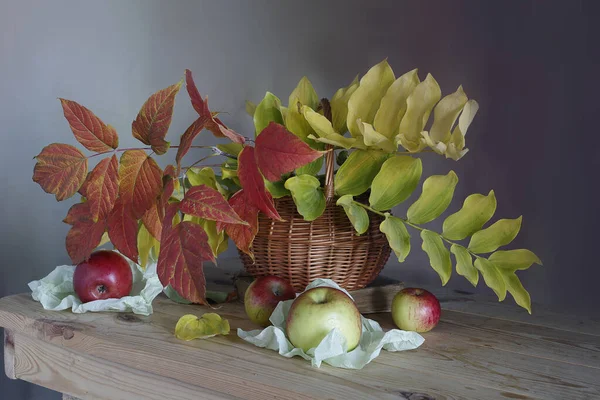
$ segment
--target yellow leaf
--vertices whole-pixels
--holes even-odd
[[[178,321],[175,328],[175,336],[179,339],[189,341],[195,339],[202,339],[212,337],[218,335],[227,335],[230,331],[230,326],[228,321],[221,318],[217,313],[204,313],[200,319],[194,315],[188,314],[181,317]]]
[[[358,125],[362,136],[363,136],[364,144],[368,147],[379,149],[391,153],[397,151],[397,145],[386,137],[375,130],[371,124],[362,122],[359,121]]]
[[[478,103],[474,100],[469,100],[464,106],[460,116],[458,125],[455,128],[452,134],[445,153],[447,158],[451,158],[455,160],[458,160],[464,156],[468,151],[465,147],[465,135],[479,108]]]
[[[245,104],[245,108],[246,112],[249,116],[253,117],[257,106],[253,102],[246,100]]]
[[[443,287],[447,283],[451,276],[452,268],[451,260],[449,251],[444,245],[441,238],[437,233],[427,230],[423,230],[421,233],[421,237],[423,241],[422,248],[427,254],[429,258],[431,267],[437,272],[441,279]]]
[[[296,108],[298,102],[311,108],[316,109],[319,103],[319,99],[315,90],[312,84],[308,78],[305,75],[299,82],[295,89],[289,96],[288,109],[291,110]]]
[[[382,99],[395,79],[393,72],[386,59],[370,69],[361,79],[358,87],[350,97],[348,103],[347,127],[353,137],[357,137],[361,135],[357,120],[359,119],[363,122],[372,123],[379,108]]]
[[[137,238],[137,242],[139,257],[140,265],[144,270],[147,266],[151,251],[155,246],[160,245],[159,241],[154,238],[149,232],[146,228],[144,224],[141,224],[138,233]]]
[[[369,218],[366,210],[354,201],[352,195],[344,195],[337,200],[336,205],[343,207],[346,214],[356,231],[360,235],[366,232],[369,226]]]
[[[415,69],[399,77],[388,89],[382,100],[379,108],[375,116],[373,125],[376,130],[389,139],[393,139],[396,135],[401,121],[406,111],[406,101],[408,97],[420,82],[417,74],[418,70]]]
[[[356,76],[352,83],[347,87],[338,89],[332,98],[330,102],[332,113],[332,124],[335,131],[343,135],[347,130],[346,122],[348,111],[348,101],[350,97],[359,86],[358,76]]]
[[[531,313],[531,299],[529,294],[522,285],[519,279],[514,272],[512,273],[502,274],[502,278],[503,278],[508,291],[512,296],[517,304],[527,310],[530,315]]]
[[[424,145],[421,140],[421,133],[424,129],[434,105],[441,99],[441,90],[435,79],[429,73],[425,80],[417,85],[413,92],[409,96],[406,101],[407,105],[406,112],[400,123],[398,133],[398,138],[401,145],[407,150],[413,152],[421,150]]]
[[[503,301],[506,296],[506,285],[504,279],[501,274],[495,266],[488,260],[484,258],[477,257],[474,264],[475,266],[481,273],[487,286],[489,287],[495,292],[499,299],[499,301]]]
[[[488,260],[493,263],[496,267],[510,271],[521,270],[527,269],[534,263],[542,266],[542,263],[538,256],[529,250],[525,249],[514,249],[516,250],[498,251],[491,254]]]
[[[432,221],[443,213],[449,205],[452,199],[456,185],[458,182],[458,178],[454,171],[450,171],[447,175],[433,175],[425,180],[421,196],[408,209],[407,214],[409,221],[418,224],[426,223]]]
[[[419,182],[422,172],[422,163],[420,159],[407,156],[396,155],[390,158],[383,163],[381,169],[375,177],[371,186],[371,191],[369,201],[372,208],[379,211],[388,210],[406,200],[416,188]]]
[[[299,110],[297,106],[291,106],[288,110],[286,114],[285,121],[285,125],[288,130],[298,137],[306,142],[309,135],[314,135],[315,131],[314,130],[301,112],[302,109]]]
[[[309,134],[309,138],[325,143],[331,144],[348,149],[352,147],[356,143],[356,139],[344,137],[335,131],[330,121],[322,115],[318,113],[306,106],[302,106],[302,110],[306,120],[315,132],[318,137]]]
[[[460,85],[456,92],[444,97],[435,107],[434,112],[434,121],[429,133],[433,141],[446,143],[450,140],[451,130],[468,99]]]
[[[380,225],[380,231],[385,234],[389,244],[397,257],[399,262],[404,262],[411,249],[410,236],[403,221],[401,219],[392,216],[388,213],[385,214],[385,220]]]
[[[293,200],[297,207],[298,213],[307,221],[312,221],[321,216],[326,206],[325,196],[320,186],[320,182],[316,177],[308,175],[302,175],[288,178],[285,183],[285,188],[291,192]]]
[[[257,106],[253,116],[255,127],[256,135],[260,134],[264,128],[268,126],[271,121],[277,122],[275,123],[283,124],[283,117],[280,110],[281,104],[280,100],[276,96],[269,92],[267,92],[264,98]]]
[[[453,244],[449,250],[454,254],[456,261],[456,270],[458,274],[465,277],[472,285],[476,287],[478,283],[479,277],[478,270],[474,267],[471,254],[462,246],[455,244]]]

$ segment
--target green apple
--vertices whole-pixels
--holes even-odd
[[[317,347],[322,340],[332,329],[337,328],[346,340],[346,351],[352,351],[359,343],[362,331],[361,315],[352,299],[342,291],[331,287],[317,287],[304,292],[294,300],[288,314],[286,322],[286,330],[289,340],[296,348],[300,348],[305,351]]]

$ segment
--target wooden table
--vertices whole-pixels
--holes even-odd
[[[208,309],[202,307],[178,305],[160,296],[155,302],[155,313],[147,318],[131,314],[97,313],[75,315],[69,312],[46,312],[27,293],[0,299],[0,326],[5,328],[5,369],[8,377],[21,379],[84,399],[261,399],[457,399],[600,399],[600,321],[557,314],[536,307],[532,316],[510,304],[464,292],[435,289],[444,309],[441,322],[432,332],[424,334],[425,342],[418,350],[393,353],[383,351],[379,357],[361,371],[338,369],[324,364],[319,370],[300,358],[287,359],[270,350],[261,349],[243,341],[236,334],[236,328],[251,329],[255,327],[246,318],[241,303],[225,304],[218,312],[231,322],[231,335],[189,342],[178,341],[173,335],[175,323],[181,315],[189,313],[200,315]],[[387,330],[393,327],[390,314],[370,314]]]

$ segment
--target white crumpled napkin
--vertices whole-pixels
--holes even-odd
[[[86,303],[82,303],[75,293],[73,286],[73,277],[75,266],[66,265],[58,266],[48,275],[42,279],[33,281],[28,284],[32,292],[33,299],[40,302],[45,310],[63,310],[71,308],[73,313],[84,313],[90,311],[94,312],[105,311],[132,312],[136,314],[149,315],[153,313],[152,302],[157,295],[164,290],[156,271],[156,263],[150,263],[144,272],[139,265],[127,260],[132,270],[133,276],[133,285],[130,295],[117,299],[96,300]]]
[[[285,322],[293,300],[288,300],[279,303],[269,319],[273,325],[261,330],[255,330],[247,332],[239,328],[237,332],[239,337],[259,347],[263,347],[278,351],[282,356],[290,358],[296,356],[300,356],[306,360],[310,360],[312,365],[319,368],[323,361],[332,366],[351,369],[361,369],[367,364],[378,356],[382,348],[389,351],[398,351],[415,349],[424,342],[424,338],[416,332],[411,332],[394,329],[385,333],[376,321],[362,317],[362,335],[359,345],[353,350],[345,353],[343,343],[346,339],[334,328],[321,342],[318,346],[305,352],[301,349],[295,348],[287,338],[285,332]],[[350,296],[348,292],[337,285],[334,281],[327,279],[317,279],[306,287],[305,291],[315,287],[327,286],[339,289]]]

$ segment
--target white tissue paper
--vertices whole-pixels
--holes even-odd
[[[395,329],[385,332],[376,321],[362,317],[362,335],[359,345],[353,350],[345,353],[343,345],[344,339],[337,329],[333,329],[321,342],[316,348],[309,349],[307,353],[293,346],[287,338],[285,332],[285,322],[293,300],[288,300],[279,303],[269,319],[273,325],[261,330],[245,331],[238,328],[237,332],[239,337],[259,347],[263,347],[278,351],[280,355],[290,358],[296,356],[300,356],[306,360],[310,360],[312,365],[320,368],[322,361],[332,366],[351,369],[361,369],[367,364],[378,356],[382,348],[388,351],[397,351],[416,349],[424,342],[424,338],[416,332],[411,332]],[[323,286],[327,286],[339,289],[351,297],[347,291],[339,287],[334,281],[327,279],[317,279],[307,286],[305,290]]]
[[[149,263],[145,271],[139,265],[127,260],[132,270],[133,278],[133,285],[130,295],[117,299],[98,300],[82,303],[75,293],[73,286],[73,275],[76,267],[68,265],[58,266],[48,275],[42,279],[33,281],[28,284],[32,292],[33,299],[40,302],[45,310],[63,310],[71,308],[72,312],[77,313],[108,311],[125,312],[132,312],[136,314],[149,315],[153,313],[152,302],[157,295],[164,290],[156,271],[156,263]]]

